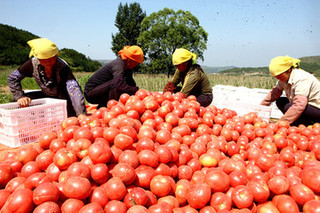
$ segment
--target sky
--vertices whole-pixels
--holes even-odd
[[[56,43],[60,49],[65,48],[73,49],[93,59],[106,60],[112,60],[116,57],[111,50],[112,34],[116,34],[118,30],[114,25],[119,4],[138,2],[147,16],[166,7],[176,11],[180,9],[191,12],[199,20],[200,24],[208,34],[207,48],[204,52],[204,61],[197,61],[202,65],[216,67],[230,66],[245,67],[259,67],[268,66],[272,58],[282,55],[288,55],[296,58],[320,55],[320,0],[193,0],[139,0],[131,1],[109,0],[6,0],[0,0],[0,23],[12,26],[32,33],[38,36],[47,38]]]

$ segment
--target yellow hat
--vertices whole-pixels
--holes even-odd
[[[178,65],[183,63],[191,59],[193,60],[193,64],[197,63],[196,62],[197,55],[183,48],[178,48],[180,49],[176,49],[172,56],[172,60],[174,65]]]
[[[29,54],[29,58],[33,56],[39,59],[47,59],[55,56],[59,54],[59,50],[55,44],[49,40],[45,38],[36,38],[38,39],[34,39],[27,42],[30,47],[31,47],[31,50]]]
[[[130,59],[139,63],[143,63],[144,59],[144,54],[142,50],[139,46],[134,45],[132,46],[126,46],[121,50],[118,53],[122,59],[130,58]]]
[[[291,68],[292,67],[297,68],[295,67],[299,66],[300,60],[287,56],[280,56],[273,58],[270,63],[269,68],[270,73],[272,76],[276,76],[281,74],[285,72]]]

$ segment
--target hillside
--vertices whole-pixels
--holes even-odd
[[[269,75],[269,72],[268,67],[259,67],[255,68],[251,67],[247,67],[243,68],[235,68],[229,69],[219,72],[219,74],[226,75],[256,75],[265,76]],[[305,70],[309,72],[314,74],[316,77],[320,77],[320,56],[306,56],[308,57],[304,57],[298,58],[301,60],[300,67]]]
[[[30,46],[26,42],[32,39],[39,38],[39,36],[33,34],[27,31],[16,28],[8,25],[0,24],[0,65],[5,65],[9,66],[12,65],[19,66],[29,59]],[[100,68],[102,64],[97,61],[92,60],[83,54],[71,49],[63,48],[59,47],[60,51],[60,57],[67,61],[73,71],[80,71],[93,72]]]
[[[217,73],[222,71],[231,69],[236,68],[235,66],[219,67],[218,67],[202,66],[203,70],[207,73],[210,74]]]
[[[30,50],[30,48],[27,43],[27,41],[33,39],[37,38],[39,37],[27,31],[17,29],[17,28],[6,25],[0,24],[0,64],[3,65],[18,65],[24,63],[28,58]]]

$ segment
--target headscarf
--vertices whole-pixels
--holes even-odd
[[[144,54],[142,50],[139,46],[134,45],[132,46],[126,46],[121,50],[118,53],[118,54],[123,60],[129,58],[134,61],[138,62],[139,63],[143,63],[144,59]]]
[[[59,50],[55,44],[49,40],[45,38],[39,38],[31,40],[30,39],[27,43],[31,48],[31,50],[29,54],[29,58],[33,56],[39,59],[47,59],[55,56],[59,54]]]
[[[269,68],[270,73],[272,76],[276,76],[281,74],[285,72],[291,68],[292,67],[294,67],[295,68],[299,66],[300,60],[287,56],[280,56],[273,58],[270,63]]]
[[[196,61],[197,55],[195,53],[191,53],[191,52],[183,48],[180,48],[176,49],[172,56],[172,60],[174,65],[178,65],[183,63],[191,59],[192,59],[192,64],[196,64],[198,62]]]

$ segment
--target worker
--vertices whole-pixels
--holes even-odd
[[[119,57],[118,58],[103,66],[91,76],[85,85],[84,93],[86,100],[90,103],[94,104],[98,104],[98,108],[105,107],[110,99],[118,100],[121,94],[126,93],[130,95],[134,95],[139,88],[137,87],[132,75],[133,75],[133,68],[142,63],[144,59],[144,55],[142,49],[138,46],[135,45],[131,46],[126,46],[118,52]]]
[[[173,93],[178,92],[183,93],[186,97],[192,95],[196,96],[197,100],[201,106],[205,107],[211,104],[213,97],[212,92],[212,88],[206,74],[203,70],[200,65],[196,64],[197,55],[183,48],[178,48],[180,49],[176,49],[172,56],[172,60],[175,67],[177,68],[172,79],[166,85],[163,92],[167,92],[168,91]],[[176,86],[181,82],[181,87]]]
[[[28,107],[32,99],[44,98],[48,97],[53,98],[63,99],[67,101],[67,110],[68,116],[76,116],[86,113],[85,100],[82,92],[81,87],[75,78],[68,64],[64,60],[59,57],[59,50],[54,43],[46,38],[39,38],[28,41],[27,44],[32,48],[29,55],[30,59],[10,74],[9,73],[8,80],[9,88],[13,95],[14,101],[17,101],[20,107]],[[40,88],[40,91],[24,92],[21,85],[21,81],[26,77],[30,77],[34,79]]]
[[[297,126],[301,124],[307,126],[320,121],[320,82],[315,76],[299,68],[300,60],[287,56],[279,56],[272,59],[269,66],[270,75],[278,79],[276,86],[272,89],[261,103],[261,105],[269,105],[275,101],[278,108],[282,111],[283,115],[280,119],[281,120],[289,122],[293,126]],[[281,97],[283,90],[285,91],[286,97]]]

